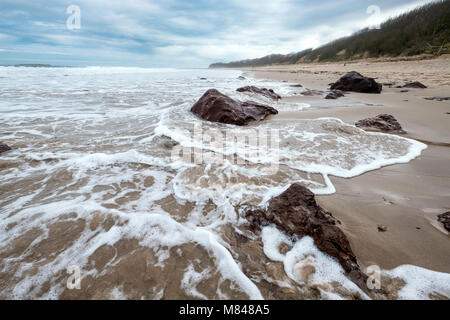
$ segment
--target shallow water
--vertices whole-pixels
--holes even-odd
[[[238,81],[239,71],[114,68],[58,68],[46,69],[1,67],[0,72],[0,140],[14,149],[0,156],[0,298],[91,298],[98,299],[249,298],[253,299],[310,298],[369,298],[347,279],[336,262],[317,251],[309,238],[291,240],[269,228],[255,235],[247,229],[240,208],[250,205],[265,205],[270,198],[281,193],[292,183],[301,182],[319,195],[335,192],[328,175],[352,177],[388,164],[407,162],[420,155],[425,146],[415,141],[391,135],[368,133],[336,119],[280,120],[276,117],[244,128],[203,122],[188,111],[206,89],[215,88],[238,100],[251,100],[272,105],[281,112],[301,111],[310,105],[282,101],[276,102],[234,91],[240,86],[255,85],[271,88],[285,97],[294,96],[299,91],[288,83],[248,79]],[[425,297],[433,292],[450,296],[449,276],[416,271],[430,281],[422,290]],[[81,281],[80,289],[69,289],[67,268],[73,266],[80,269]],[[414,289],[418,279],[408,282],[406,269],[392,270],[388,276],[401,278]],[[304,264],[316,266],[314,276],[306,280],[301,277]],[[401,299],[418,292],[399,285]],[[278,252],[282,241],[285,246],[284,253]],[[444,279],[444,286],[434,279]]]

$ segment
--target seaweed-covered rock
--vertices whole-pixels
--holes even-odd
[[[373,93],[377,94],[381,93],[382,89],[382,84],[378,83],[372,78],[365,77],[357,72],[353,71],[348,73],[331,86],[331,90],[351,91],[355,92],[366,93]]]
[[[375,117],[361,120],[356,123],[356,126],[362,128],[362,129],[379,131],[386,132],[404,132],[399,122],[391,115],[386,114],[382,114]]]
[[[268,106],[258,104],[254,102],[238,102],[214,89],[210,89],[195,103],[191,110],[195,114],[204,120],[228,124],[233,124],[243,126],[255,121],[260,121],[266,118],[268,115],[277,114],[277,110]]]

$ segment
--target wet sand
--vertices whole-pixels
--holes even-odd
[[[358,71],[364,75],[377,78],[378,82],[385,84],[381,95],[350,93],[339,102],[360,102],[360,106],[346,107],[313,108],[298,112],[282,112],[276,117],[290,119],[312,119],[322,117],[335,117],[351,124],[361,119],[384,113],[393,114],[402,125],[406,132],[403,136],[424,142],[429,146],[420,157],[408,163],[389,166],[349,179],[330,177],[338,192],[330,196],[318,196],[319,204],[331,212],[342,221],[344,231],[348,236],[361,265],[365,267],[375,264],[384,269],[391,269],[403,264],[410,264],[441,272],[450,273],[450,247],[449,234],[437,221],[437,215],[450,210],[450,113],[450,102],[429,101],[423,98],[450,96],[450,64],[448,58],[434,60],[369,63],[363,62],[348,64],[317,64],[286,66],[278,66],[248,69],[249,75],[256,77],[298,83],[309,89],[327,90],[330,84],[349,71]],[[406,93],[395,87],[410,81],[419,81],[427,85],[428,89],[409,89]],[[287,99],[297,102],[316,104],[326,100],[320,96],[310,97],[300,96]],[[387,232],[378,232],[379,224],[387,227]],[[299,92],[305,89],[299,87]]]

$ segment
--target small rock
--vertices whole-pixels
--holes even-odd
[[[424,89],[428,87],[423,84],[419,82],[410,82],[412,83],[408,83],[402,87],[405,88],[409,88]]]
[[[0,144],[0,154],[7,151],[10,151],[11,149],[8,145],[4,144]]]
[[[165,149],[171,149],[180,144],[168,136],[162,135],[161,136],[157,136],[153,138],[153,141],[154,145],[157,145]]]
[[[300,88],[304,86],[300,84],[293,84],[295,85],[290,85],[290,87],[296,88]]]
[[[247,79],[243,76],[239,76],[238,79],[239,80],[245,80]]]
[[[307,89],[301,93],[304,96],[309,96],[324,95],[326,92],[319,90],[313,90]]]
[[[344,93],[343,92],[338,90],[335,90],[333,91],[326,96],[325,99],[337,99],[341,97],[344,97]]]
[[[253,86],[247,86],[245,87],[239,88],[235,91],[242,92],[248,92],[261,95],[274,100],[280,100],[281,98],[281,96],[280,96],[273,91],[273,89],[260,88]]]
[[[450,97],[433,97],[431,98],[424,98],[427,100],[438,101],[440,102],[445,101],[449,101],[450,99]]]
[[[445,213],[444,213],[438,216],[438,221],[442,223],[445,229],[450,232],[450,211]]]
[[[386,226],[382,225],[378,225],[378,231],[381,232],[387,232],[388,228]]]
[[[399,122],[391,115],[386,114],[382,114],[373,118],[369,118],[358,121],[355,125],[366,130],[373,130],[387,132],[400,132],[398,133],[404,132]]]

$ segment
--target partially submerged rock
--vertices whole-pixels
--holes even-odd
[[[408,83],[402,87],[405,88],[409,88],[424,89],[428,87],[423,84],[419,82],[410,82],[412,83]]]
[[[254,102],[238,102],[214,89],[210,89],[195,103],[191,110],[195,114],[204,120],[228,124],[233,124],[242,126],[254,121],[260,121],[266,118],[268,115],[277,114],[277,110],[268,106],[258,104]]]
[[[243,76],[239,76],[238,79],[239,80],[245,80],[247,79]]]
[[[450,97],[432,97],[430,98],[424,98],[427,100],[438,101],[442,102],[443,101],[449,101],[450,99]]]
[[[4,144],[0,144],[0,154],[7,151],[11,150],[11,149],[8,145]]]
[[[353,71],[340,78],[338,81],[331,86],[331,90],[351,91],[355,92],[366,93],[374,93],[379,94],[382,90],[382,84],[377,83],[373,78],[364,77],[360,73]]]
[[[244,86],[246,87],[238,88],[237,91],[240,92],[249,92],[255,94],[261,95],[270,99],[275,100],[280,100],[281,98],[281,96],[277,94],[273,91],[273,89],[260,88],[253,86]]]
[[[372,130],[386,132],[404,132],[399,122],[391,115],[386,114],[382,114],[375,117],[371,118],[364,119],[359,121],[355,124],[356,126],[366,130]]]
[[[447,212],[438,216],[438,221],[442,223],[445,229],[450,232],[450,211],[448,212]]]
[[[319,95],[317,96],[323,95],[327,92],[319,90],[316,90],[307,89],[301,93],[301,95],[306,96],[314,96]]]
[[[153,139],[153,144],[160,147],[164,149],[171,149],[178,145],[179,145],[179,143],[171,138],[167,136],[163,135],[159,136],[155,136]]]
[[[327,99],[337,99],[341,97],[344,97],[344,93],[341,91],[339,90],[335,90],[331,92],[324,98]]]
[[[267,209],[256,209],[248,210],[245,215],[253,229],[272,224],[290,236],[297,236],[299,239],[305,236],[309,236],[313,238],[316,246],[325,253],[337,259],[343,268],[358,285],[364,287],[364,280],[368,278],[361,271],[355,255],[352,250],[349,241],[341,229],[337,225],[341,223],[316,203],[314,194],[307,188],[299,184],[293,184],[291,187],[279,196],[270,200],[269,205]]]

